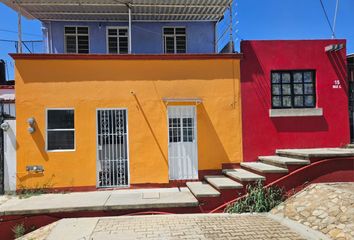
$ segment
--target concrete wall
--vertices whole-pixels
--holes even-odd
[[[9,124],[10,128],[6,131],[3,131],[4,137],[4,186],[5,192],[12,192],[16,191],[16,150],[17,146],[16,137],[16,120],[5,120],[4,122]]]
[[[295,40],[291,41],[241,41],[241,50],[244,55],[241,65],[242,113],[243,125],[243,149],[245,161],[255,161],[259,155],[272,155],[276,149],[285,148],[337,147],[342,146],[349,143],[348,93],[348,86],[346,70],[346,48],[336,52],[326,53],[324,49],[327,45],[341,43],[345,44],[344,40]],[[268,115],[271,108],[271,70],[316,70],[316,108],[323,108],[323,116],[310,116],[273,118]],[[335,84],[338,79],[340,84]]]
[[[187,53],[213,53],[215,50],[214,42],[215,42],[215,22],[133,22],[132,27],[132,53],[141,54],[148,54],[152,53],[157,54],[163,53],[163,27],[168,26],[182,26],[186,27],[187,41]],[[64,53],[64,26],[89,26],[90,42],[90,53],[107,53],[106,40],[106,30],[107,26],[128,26],[128,23],[116,22],[118,23],[96,22],[52,22],[43,24],[48,30],[51,26],[51,31],[52,37],[53,53]]]
[[[129,145],[131,184],[148,183],[168,183],[168,151],[167,108],[162,98],[201,98],[204,103],[197,105],[198,171],[221,169],[222,163],[238,163],[242,161],[241,119],[240,96],[240,60],[236,58],[227,58],[221,55],[202,59],[170,59],[165,56],[159,57],[150,56],[150,59],[136,59],[132,56],[124,60],[119,56],[96,59],[92,55],[66,59],[63,55],[59,60],[54,56],[49,59],[16,59],[16,94],[18,147],[17,152],[18,164],[17,168],[18,184],[29,186],[49,184],[53,187],[69,187],[96,186],[96,108],[128,108]],[[67,152],[46,152],[45,147],[46,131],[45,127],[46,121],[45,116],[46,108],[67,108],[75,108],[75,124],[76,150]],[[26,165],[43,165],[45,170],[43,174],[29,174],[24,171]],[[32,135],[27,131],[28,125],[26,121],[30,116],[36,119],[36,130]],[[135,91],[136,99],[130,92]],[[37,73],[41,68],[41,74]]]

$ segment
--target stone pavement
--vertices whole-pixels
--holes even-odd
[[[198,201],[189,190],[188,188],[155,188],[153,189],[136,189],[114,190],[87,192],[59,193],[57,194],[44,194],[23,199],[22,199],[17,196],[0,196],[0,215],[39,214],[62,212],[98,210],[116,210],[139,209],[185,207],[191,207],[198,206]]]
[[[326,239],[325,236],[317,232],[306,227],[288,220],[279,220],[266,214],[180,214],[178,215],[161,215],[139,216],[108,217],[94,218],[65,219],[58,221],[55,226],[39,229],[25,236],[20,240],[28,240],[32,239],[41,240],[45,239],[52,240],[62,239],[69,240],[73,239],[100,240],[121,239],[125,240],[140,239],[147,239],[149,240],[162,239],[166,240],[171,239],[191,239],[195,240],[202,239],[250,239],[275,240],[286,239],[290,240],[301,239]]]
[[[309,186],[271,211],[274,215],[291,219],[310,227],[315,230],[319,230],[333,239],[344,240],[354,239],[354,183],[329,183],[325,184],[315,184]]]

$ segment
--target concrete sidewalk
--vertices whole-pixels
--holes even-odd
[[[136,189],[118,190],[106,191],[84,192],[57,194],[44,194],[23,199],[15,196],[4,196],[0,197],[0,215],[40,214],[62,212],[87,211],[114,210],[144,209],[159,208],[190,207],[198,206],[198,201],[189,190],[188,188],[156,188],[154,189]]]
[[[171,239],[191,239],[195,240],[200,239],[250,239],[275,240],[279,239],[297,240],[304,239],[309,240],[328,239],[326,236],[305,226],[286,219],[280,219],[268,214],[181,214],[177,215],[168,215],[113,217],[64,219],[53,224],[37,230],[21,238],[21,240],[27,240],[31,239],[42,240],[59,240],[63,239],[68,240],[80,239],[101,240],[119,239],[124,240],[143,239],[152,240],[161,239],[166,240]]]

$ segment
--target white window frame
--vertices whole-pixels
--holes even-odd
[[[89,26],[79,25],[65,25],[64,28],[64,52],[67,54],[74,54],[72,53],[68,53],[67,51],[67,47],[66,36],[75,36],[76,38],[76,54],[78,54],[78,36],[88,36],[88,55],[91,51],[90,50],[90,28]],[[88,29],[88,34],[78,34],[77,32],[77,28],[80,27],[87,27]],[[65,28],[67,27],[75,27],[76,29],[76,33],[74,34],[66,34],[65,32]]]
[[[107,26],[106,29],[106,53],[109,54],[121,54],[119,48],[119,38],[120,38],[119,34],[115,37],[117,37],[117,53],[110,53],[109,50],[109,29],[116,29],[118,33],[120,29],[126,29],[127,31],[127,36],[126,36],[128,40],[128,44],[127,55],[129,52],[130,47],[129,32],[129,27],[127,26]]]
[[[46,152],[71,152],[76,151],[76,139],[75,120],[75,109],[73,108],[46,108],[46,112],[45,127],[45,132],[46,136],[45,147]],[[51,110],[73,110],[74,112],[74,128],[72,129],[48,129],[48,111],[50,111]],[[73,131],[74,133],[74,148],[72,149],[61,149],[49,150],[48,147],[48,131]]]
[[[185,26],[164,26],[162,30],[162,34],[163,48],[163,53],[166,54],[171,54],[173,53],[167,53],[166,50],[166,45],[165,36],[170,36],[174,37],[174,52],[173,54],[184,54],[182,53],[177,53],[177,46],[176,37],[179,36],[185,36],[185,53],[187,53],[187,34],[187,27]],[[185,30],[185,34],[165,34],[164,31],[167,28],[174,28],[172,29],[180,28],[184,28]],[[175,30],[174,31],[175,33]]]

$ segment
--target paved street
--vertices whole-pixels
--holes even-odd
[[[321,231],[332,239],[345,240],[350,240],[354,239],[354,183],[324,183],[311,185],[272,210],[272,213],[281,217],[285,217],[293,220],[310,227],[315,230]]]
[[[47,239],[51,240],[58,239],[88,239],[93,240],[108,239],[147,239],[151,240],[160,239],[220,239],[273,239],[271,240],[284,239],[292,240],[299,239],[324,239],[316,232],[303,226],[294,224],[294,222],[280,222],[269,215],[261,214],[245,214],[241,215],[237,214],[187,214],[185,215],[167,215],[116,217],[92,218],[70,219],[61,220],[57,223],[36,231],[21,239],[37,239],[35,240]]]

